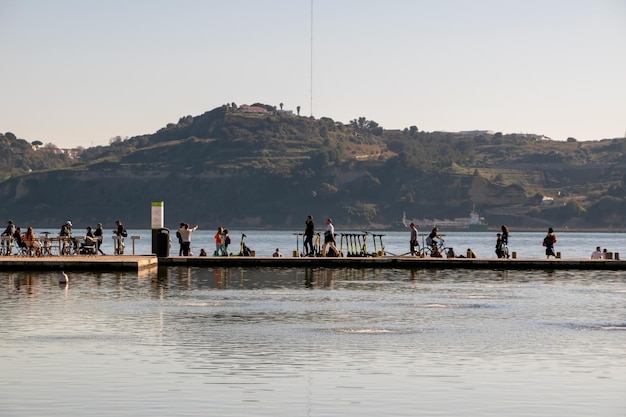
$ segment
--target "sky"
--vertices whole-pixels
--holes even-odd
[[[300,105],[302,116],[327,117],[346,123],[363,116],[390,130],[414,126],[423,131],[491,130],[504,133],[528,133],[544,135],[555,140],[595,140],[626,137],[626,0],[437,0],[238,0],[168,1],[0,0],[0,132],[10,132],[30,142],[37,140],[64,148],[108,145],[111,138],[149,134],[188,115],[196,116],[227,103],[245,104],[262,103],[293,110]]]

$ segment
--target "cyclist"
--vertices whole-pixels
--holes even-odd
[[[436,257],[441,257],[441,254],[438,248],[439,241],[443,241],[443,239],[439,234],[438,228],[434,227],[431,232],[426,239],[426,244],[431,247],[431,256]]]

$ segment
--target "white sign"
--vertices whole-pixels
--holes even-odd
[[[151,209],[151,229],[158,229],[163,228],[164,222],[164,201],[156,202],[153,201]]]

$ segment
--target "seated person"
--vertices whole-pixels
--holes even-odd
[[[22,238],[25,247],[39,255],[42,244],[39,241],[35,235],[33,228],[29,226],[26,232]]]
[[[276,248],[276,250],[273,254],[272,256],[275,257],[281,257],[283,256],[279,249],[280,248]]]
[[[21,248],[25,248],[26,244],[24,243],[23,236],[21,233],[21,229],[19,226],[15,231],[13,235],[13,239],[17,247]]]
[[[80,243],[80,254],[96,254],[98,249],[99,240],[94,234],[91,227],[87,227],[86,234],[84,238]]]
[[[87,227],[85,238],[81,243],[84,246],[94,246],[98,240],[94,235],[94,234],[91,227]]]
[[[603,257],[603,252],[601,251],[601,247],[598,246],[594,252],[592,253],[590,258],[593,259],[602,259]]]

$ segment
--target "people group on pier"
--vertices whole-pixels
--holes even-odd
[[[7,226],[1,235],[2,240],[0,248],[0,253],[4,255],[12,255],[14,247],[18,249],[17,255],[43,256],[52,254],[53,247],[51,243],[53,239],[59,242],[59,254],[64,255],[89,254],[98,254],[105,255],[102,249],[103,241],[103,223],[98,223],[95,230],[90,226],[86,227],[85,234],[76,236],[73,231],[73,223],[69,220],[63,223],[59,230],[58,238],[50,237],[50,232],[42,232],[41,236],[37,236],[32,226],[28,226],[26,232],[22,234],[22,228],[16,226],[12,220],[7,220]],[[124,245],[123,238],[127,236],[127,232],[121,221],[117,220],[113,234],[118,236],[115,250],[122,254]],[[88,248],[90,250],[82,250]]]
[[[44,232],[41,237],[37,237],[32,227],[28,227],[26,233],[22,233],[22,228],[16,226],[13,220],[8,220],[7,225],[1,236],[0,254],[11,255],[15,247],[19,250],[16,254],[39,256],[51,254],[49,243],[45,244],[48,232]],[[94,230],[88,225],[84,235],[73,236],[73,223],[68,219],[60,228],[58,241],[60,254],[75,254],[82,253],[106,255],[102,250],[103,242],[103,225],[99,222]],[[335,228],[331,218],[327,218],[323,244],[318,254],[313,242],[315,227],[312,215],[307,215],[305,220],[304,243],[304,251],[297,256],[344,256],[336,246]],[[193,256],[191,245],[191,235],[199,226],[190,227],[188,223],[181,222],[177,234],[180,245],[179,256]],[[439,243],[442,239],[438,227],[434,227],[425,240],[425,247],[431,247],[432,257],[446,256],[450,258],[463,258],[465,254],[459,254],[446,247],[446,254],[438,254]],[[214,256],[230,256],[228,249],[231,240],[228,230],[220,226],[215,235],[215,247]],[[501,231],[496,234],[495,251],[497,258],[508,258],[509,227],[502,224]],[[547,259],[560,257],[554,248],[558,238],[551,226],[542,241]],[[113,233],[117,238],[114,244],[114,253],[123,254],[125,245],[123,239],[127,236],[127,232],[121,221],[117,219]],[[420,253],[419,233],[416,225],[412,222],[409,226],[410,256]],[[613,259],[614,253],[598,246],[591,254],[588,259],[598,260],[605,259]],[[282,257],[282,253],[277,249],[272,256]],[[84,253],[81,249],[88,246],[94,248]],[[208,256],[207,251],[203,249],[200,252],[201,256]],[[240,255],[246,256],[245,251],[241,251]],[[242,242],[246,235],[242,233]],[[616,254],[614,259],[619,259]]]

